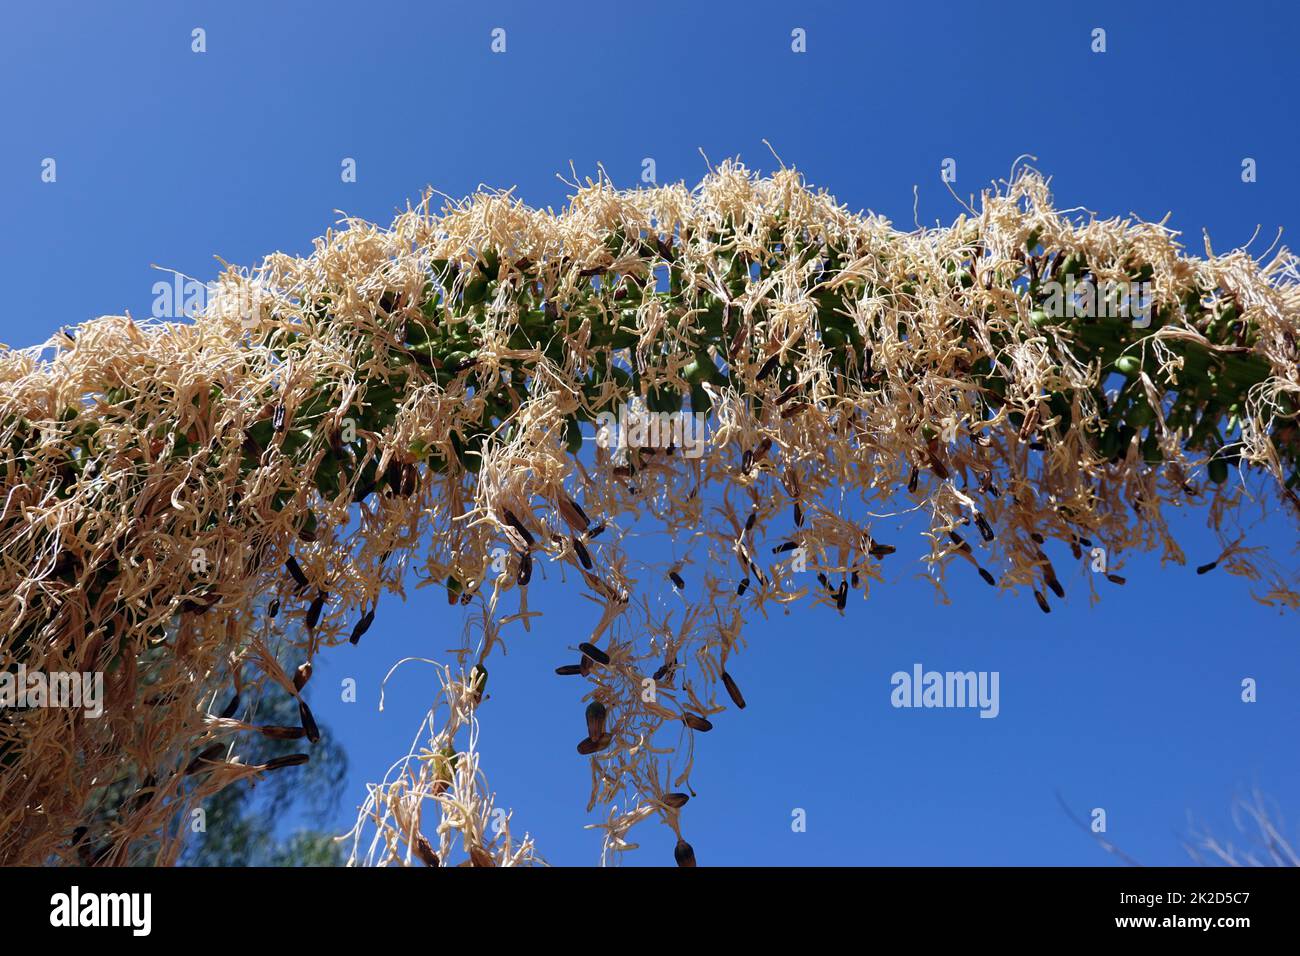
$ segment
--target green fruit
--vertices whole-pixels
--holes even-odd
[[[1227,461],[1221,458],[1212,458],[1208,464],[1208,473],[1211,480],[1217,484],[1222,484],[1228,480],[1229,467]]]
[[[1115,362],[1115,369],[1127,377],[1132,378],[1137,376],[1141,369],[1141,362],[1136,356],[1128,355],[1118,357]]]
[[[1125,416],[1125,421],[1137,430],[1150,424],[1155,418],[1154,410],[1145,400],[1139,399],[1130,408]]]
[[[583,445],[583,436],[580,425],[576,417],[570,416],[566,419],[565,430],[565,438],[567,450],[572,454],[576,455],[580,452]]]

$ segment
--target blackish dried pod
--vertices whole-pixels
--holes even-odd
[[[804,517],[802,509],[799,503],[795,502],[793,506],[794,522],[797,527],[802,527],[804,522]]]
[[[563,665],[555,669],[555,673],[560,676],[578,676],[581,672],[581,665],[574,664]]]
[[[907,485],[907,489],[908,493],[915,493],[918,487],[919,475],[919,470],[913,465]]]
[[[740,709],[745,709],[746,705],[745,700],[733,678],[725,671],[725,670],[721,672],[721,678],[724,686],[733,703]]]
[[[533,535],[528,530],[513,513],[510,509],[505,509],[504,513],[508,524],[517,531],[530,548],[535,542]]]
[[[284,768],[303,765],[309,762],[310,758],[309,754],[305,753],[297,753],[273,758],[266,763],[262,769],[265,771],[273,771]]]
[[[705,718],[690,712],[685,712],[683,716],[684,722],[692,729],[701,732],[705,732],[710,731],[713,727],[712,723]]]
[[[689,795],[685,793],[674,792],[672,793],[665,793],[661,798],[661,802],[666,806],[673,809],[679,809],[685,805],[689,800]]]
[[[1030,535],[1031,539],[1037,543],[1037,544],[1042,545],[1045,541],[1044,537],[1040,533],[1036,532],[1031,532]]]
[[[770,375],[776,368],[780,360],[780,352],[777,352],[768,358],[760,368],[756,376],[756,381],[761,381]]]
[[[579,650],[585,655],[592,660],[603,665],[608,665],[610,662],[610,657],[603,651],[594,645],[586,642],[579,643]]]
[[[958,533],[954,531],[950,531],[949,534],[950,539],[958,546],[960,551],[967,554],[971,553],[970,547]]]
[[[296,691],[300,692],[305,685],[309,680],[311,676],[313,668],[311,661],[304,661],[295,671],[293,682]]]
[[[990,572],[983,568],[979,568],[979,576],[990,586],[996,586],[997,583],[994,577]]]
[[[797,394],[802,383],[796,382],[784,390],[778,397],[776,401],[776,405],[783,405]]]
[[[995,536],[991,527],[984,516],[980,513],[976,513],[974,519],[978,529],[986,542],[990,542],[994,540]]]
[[[605,529],[605,524],[602,522],[589,530],[586,534],[587,539],[589,540],[599,536]]]
[[[589,739],[598,740],[605,732],[605,723],[607,715],[607,710],[603,704],[594,700],[588,704],[585,713],[585,720],[587,725]]]
[[[690,844],[679,838],[674,850],[674,857],[676,862],[679,867],[696,867],[697,865],[693,849]]]
[[[187,766],[184,774],[188,776],[209,768],[208,764],[221,762],[220,758],[226,748],[224,744],[216,743],[209,746],[199,753]]]
[[[579,517],[582,520],[584,532],[590,525],[590,519],[580,505],[571,498],[566,497],[567,503]]]
[[[306,587],[309,583],[299,564],[293,556],[289,556],[286,560],[285,564],[286,568],[297,585],[299,589]]]
[[[225,708],[219,716],[223,719],[228,719],[232,718],[238,709],[240,702],[240,696],[237,692],[232,697]]]
[[[319,591],[317,596],[309,606],[305,620],[305,624],[307,628],[315,628],[317,624],[324,605],[328,596],[326,592]]]
[[[1064,599],[1065,595],[1064,589],[1057,578],[1054,575],[1046,578],[1047,585],[1059,599]]]
[[[368,630],[373,622],[375,615],[375,610],[373,609],[364,614],[355,626],[350,636],[350,643],[354,645],[358,643],[361,638]]]
[[[275,599],[269,604],[268,613],[269,618],[274,619],[277,615],[280,607],[280,603],[279,599]]]
[[[579,664],[579,674],[584,677],[589,676],[596,665],[594,661],[589,657],[584,654],[580,659]]]
[[[1045,613],[1051,613],[1051,608],[1045,596],[1039,591],[1036,588],[1033,593],[1040,609]]]
[[[533,564],[530,552],[526,551],[519,555],[519,566],[517,574],[517,585],[521,587],[527,586],[531,579]]]
[[[279,432],[283,430],[285,424],[286,410],[284,403],[280,402],[275,406],[273,417],[273,427],[274,431]]]
[[[895,553],[896,548],[892,546],[873,542],[869,550],[869,554],[873,557],[880,558]]]
[[[753,512],[746,518],[745,531],[747,532],[753,529],[757,516],[757,512]]]
[[[309,741],[314,744],[320,740],[320,732],[309,707],[304,700],[299,699],[298,703],[299,707],[301,725]]]
[[[750,584],[750,579],[746,576],[739,584],[736,592],[738,596],[743,596],[746,592]]]
[[[746,450],[742,456],[742,471],[747,472],[751,470],[753,463],[753,454],[751,450]]]
[[[859,574],[856,570],[851,573],[851,584],[852,588],[856,590],[860,585],[860,579]]]
[[[794,541],[788,541],[772,548],[772,554],[779,554],[789,552],[793,550],[799,545]]]
[[[261,734],[271,739],[284,740],[300,739],[305,736],[305,730],[301,727],[274,725],[265,725],[258,728]]]
[[[846,604],[848,588],[847,581],[842,581],[840,586],[836,594],[836,605],[838,610],[844,610]]]
[[[438,867],[440,864],[440,859],[427,839],[421,834],[416,837],[413,848],[417,856],[426,866],[433,867]]]
[[[1117,585],[1122,585],[1126,584],[1126,578],[1120,575],[1111,573],[1106,575],[1108,581]]]
[[[1198,575],[1202,575],[1215,569],[1218,563],[1217,560],[1197,567],[1196,572]]]
[[[589,553],[586,547],[576,536],[571,539],[576,554],[582,566],[588,571],[592,570],[593,564]]]
[[[684,581],[676,571],[671,571],[668,575],[675,587],[679,590],[684,590]]]
[[[817,579],[827,591],[834,591],[827,576],[824,572],[818,572]]]
[[[598,739],[584,738],[577,744],[577,752],[581,755],[589,755],[600,752],[608,748],[612,742],[613,736],[608,733],[604,733]]]

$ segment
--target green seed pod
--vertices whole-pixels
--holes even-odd
[[[1136,356],[1128,355],[1123,355],[1116,359],[1115,364],[1116,370],[1127,377],[1132,378],[1136,377],[1141,369],[1141,362]]]

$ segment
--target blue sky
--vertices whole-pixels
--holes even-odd
[[[7,221],[0,235],[0,341],[19,347],[102,313],[150,314],[157,264],[206,281],[224,260],[247,264],[274,250],[302,253],[342,212],[383,222],[428,184],[457,198],[479,185],[512,186],[532,205],[561,205],[570,166],[632,186],[649,156],[661,181],[697,181],[711,161],[737,155],[761,171],[775,164],[764,142],[851,207],[875,209],[901,226],[952,220],[960,210],[938,177],[942,159],[956,159],[958,194],[976,193],[1026,152],[1053,178],[1058,205],[1171,220],[1197,252],[1207,229],[1219,251],[1300,227],[1295,109],[1297,10],[1289,3],[899,4],[759,3],[371,3],[7,3],[0,12],[0,192]],[[1300,775],[1293,749],[1300,704],[1296,618],[1250,602],[1245,581],[1144,559],[1129,563],[1127,588],[1101,585],[1104,601],[1088,605],[1082,565],[1067,574],[1068,552],[1052,551],[1070,598],[1045,618],[1027,596],[999,595],[958,572],[951,606],[938,606],[900,529],[888,583],[842,618],[812,607],[750,623],[748,651],[733,666],[751,704],[698,741],[697,793],[683,819],[702,864],[1111,864],[1064,816],[1054,796],[1058,788],[1079,812],[1105,807],[1111,838],[1145,863],[1180,863],[1188,811],[1226,832],[1232,794],[1255,785],[1278,800],[1294,838],[1300,813]],[[533,601],[550,613],[492,666],[493,698],[481,711],[485,764],[497,794],[555,864],[594,863],[600,841],[585,829],[588,768],[571,750],[581,711],[579,684],[552,676],[592,621],[586,607],[541,584]],[[427,704],[432,675],[413,664],[390,683],[385,713],[376,711],[378,681],[398,656],[437,656],[462,627],[438,591],[386,602],[362,645],[327,654],[313,680],[317,710],[349,750],[352,773],[338,825],[346,829],[365,786],[406,749]],[[1000,671],[1001,716],[984,721],[968,710],[893,710],[888,677],[918,661],[931,669]],[[1200,512],[1179,519],[1191,566],[1215,556]],[[649,823],[629,863],[671,862],[671,835]],[[1259,537],[1294,562],[1295,524],[1279,512]],[[361,701],[335,704],[323,687],[357,677]],[[1259,680],[1258,703],[1240,702],[1242,677]],[[1092,28],[1107,30],[1107,52],[1090,52]],[[506,54],[488,49],[494,27],[506,29]],[[193,28],[206,29],[207,53],[190,52]],[[1258,182],[1241,182],[1244,157],[1257,161]],[[356,159],[357,182],[340,181],[343,158]],[[793,809],[807,810],[807,833],[791,832]],[[807,53],[791,52],[792,29],[806,30]],[[43,159],[57,160],[57,182],[41,182]]]

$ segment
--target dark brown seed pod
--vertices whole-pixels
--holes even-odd
[[[799,545],[794,541],[786,541],[779,545],[772,548],[772,553],[775,554],[787,553],[793,550]]]
[[[747,518],[745,524],[745,531],[750,531],[753,529],[757,516],[757,512],[752,512]]]
[[[240,695],[236,692],[219,716],[223,719],[227,719],[232,718],[238,709],[240,702]]]
[[[426,866],[433,867],[438,867],[440,864],[440,860],[437,854],[433,849],[427,838],[420,834],[416,838],[413,848],[417,856]]]
[[[799,503],[795,502],[793,506],[794,522],[797,527],[802,527],[804,522],[804,517],[802,509]]]
[[[226,748],[224,744],[215,743],[202,750],[187,766],[185,772],[186,776],[192,775],[208,768],[208,764],[222,762],[220,758]]]
[[[261,734],[271,739],[284,740],[300,739],[305,736],[305,730],[300,727],[277,725],[265,725],[258,728]]]
[[[908,493],[915,493],[918,487],[919,475],[919,470],[914,466],[912,467],[907,486]]]
[[[584,738],[577,744],[577,752],[581,755],[589,755],[600,752],[608,748],[613,739],[612,735],[608,733],[604,733],[598,739]]]
[[[956,531],[950,531],[949,536],[953,543],[957,545],[960,551],[967,554],[971,554],[971,549],[968,543]]]
[[[295,671],[293,682],[296,691],[301,691],[312,675],[313,667],[311,661],[304,661]]]
[[[783,405],[797,394],[802,383],[796,382],[781,392],[776,401],[776,405]]]
[[[738,596],[743,596],[749,587],[750,579],[746,576],[739,584],[736,592]]]
[[[684,590],[684,581],[676,571],[669,572],[669,576],[677,590]]]
[[[979,576],[990,586],[996,586],[997,582],[993,575],[984,568],[979,568]]]
[[[276,405],[273,415],[273,428],[275,432],[279,432],[283,430],[285,424],[286,410],[284,403],[281,402]]]
[[[358,643],[361,638],[368,630],[373,622],[375,615],[374,608],[364,614],[355,626],[350,637],[350,643],[354,645]]]
[[[531,579],[533,564],[530,552],[523,552],[519,557],[519,566],[517,574],[517,585],[521,587],[527,586]]]
[[[747,449],[742,456],[742,471],[747,472],[751,470],[753,463],[753,452]]]
[[[1077,540],[1079,544],[1083,547],[1090,548],[1092,547],[1092,542],[1089,538],[1083,537],[1079,537]]]
[[[291,576],[293,578],[299,589],[306,587],[309,583],[299,564],[293,556],[289,556],[286,560],[285,565]]]
[[[590,519],[580,505],[571,498],[566,497],[567,503],[579,517],[582,520],[584,532],[590,525]]]
[[[298,766],[308,763],[310,759],[309,753],[297,753],[273,758],[261,768],[265,771],[273,771],[289,767]]]
[[[513,527],[530,547],[535,543],[534,537],[515,515],[507,508],[504,512],[507,522]]]
[[[579,674],[584,677],[589,676],[596,665],[592,659],[584,654],[580,657],[579,666]]]
[[[896,548],[885,544],[873,543],[869,550],[869,554],[874,557],[879,558],[895,553]]]
[[[488,852],[478,845],[472,845],[469,852],[471,862],[474,867],[490,868],[496,866],[495,860]]]
[[[1058,580],[1054,575],[1045,580],[1048,586],[1059,599],[1064,599],[1065,595],[1065,590]]]
[[[446,587],[448,599],[448,604],[452,605],[456,604],[459,598],[459,585],[454,576],[449,576],[446,583]]]
[[[1071,550],[1072,556],[1075,560],[1079,560],[1082,556],[1082,550],[1078,542],[1076,541],[1071,543]]]
[[[1202,575],[1215,569],[1218,563],[1217,560],[1197,567],[1196,572],[1198,575]]]
[[[1107,579],[1112,583],[1119,585],[1123,585],[1126,584],[1126,578],[1120,575],[1111,573],[1106,575]]]
[[[311,628],[315,628],[317,624],[324,605],[328,597],[327,592],[319,591],[317,596],[309,606],[305,620],[306,627]]]
[[[592,644],[585,642],[579,644],[579,650],[585,655],[592,660],[603,665],[608,665],[610,662],[610,657],[603,651]]]
[[[685,805],[689,800],[689,795],[685,793],[675,792],[671,793],[665,793],[661,798],[662,803],[672,809],[679,809]]]
[[[582,566],[587,570],[592,570],[593,564],[587,549],[580,539],[573,537],[572,541],[575,552]]]
[[[679,838],[674,850],[674,857],[676,862],[679,867],[696,867],[697,865],[693,849],[690,844]]]
[[[1051,608],[1045,596],[1039,591],[1036,588],[1033,593],[1040,609],[1045,613],[1051,613]]]
[[[842,581],[840,586],[836,593],[836,605],[838,610],[844,610],[846,604],[848,588],[847,581]]]
[[[824,572],[819,572],[817,576],[819,583],[828,591],[834,591],[827,576]]]
[[[581,665],[575,664],[563,665],[555,669],[555,674],[562,676],[575,676],[581,674]]]
[[[692,729],[701,732],[705,732],[710,731],[713,727],[712,723],[703,717],[687,711],[683,716],[684,722]]]
[[[280,603],[279,599],[274,599],[269,606],[268,613],[269,618],[274,619],[277,615],[280,607]]]
[[[585,717],[589,738],[596,741],[604,734],[607,711],[604,705],[597,701],[592,701],[586,708]]]
[[[777,352],[768,358],[760,368],[756,376],[756,381],[762,381],[772,373],[776,368],[780,359],[780,352]]]
[[[856,590],[860,585],[860,579],[859,574],[856,570],[851,573],[851,584],[852,588]]]
[[[732,677],[725,670],[721,672],[721,678],[724,686],[729,696],[738,709],[745,709],[746,702],[738,686]]]
[[[320,739],[320,732],[308,705],[303,700],[299,699],[298,703],[302,728],[308,740],[313,744],[317,743]]]
[[[984,516],[980,513],[976,513],[974,519],[978,529],[986,542],[990,542],[994,540],[995,536],[993,530]]]
[[[1037,544],[1042,545],[1045,541],[1044,537],[1037,532],[1031,532],[1030,535],[1031,539],[1037,543]]]
[[[605,525],[602,521],[589,530],[586,534],[587,539],[589,540],[599,536],[605,529]]]

